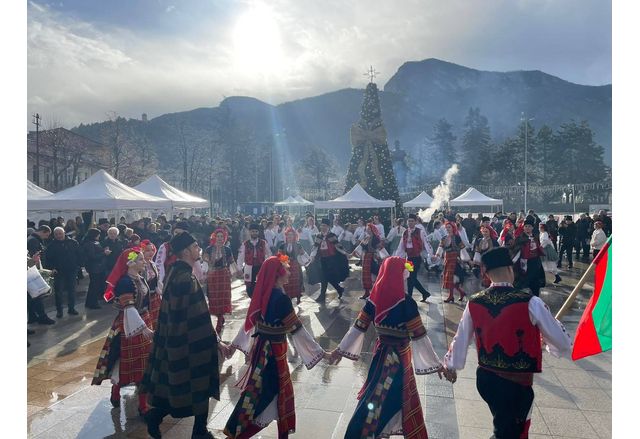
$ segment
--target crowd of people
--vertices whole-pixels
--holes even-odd
[[[282,215],[211,220],[206,217],[143,219],[126,224],[124,217],[116,226],[104,218],[85,230],[80,218],[66,223],[60,217],[48,224],[28,224],[28,262],[53,271],[56,318],[76,314],[76,285],[84,267],[90,279],[84,308],[101,309],[100,297],[118,310],[98,359],[92,385],[108,379],[112,382],[111,405],[119,407],[122,386],[136,385],[140,411],[153,438],[161,437],[159,426],[166,415],[195,418],[192,438],[212,438],[206,427],[209,397],[219,398],[218,362],[230,357],[237,348],[246,354],[249,368],[239,384],[243,390],[224,430],[228,438],[251,437],[276,420],[280,438],[295,431],[295,402],[287,361],[287,333],[306,367],[310,369],[323,359],[333,365],[343,357],[358,361],[367,327],[373,322],[378,336],[373,360],[345,437],[350,438],[403,434],[407,437],[428,437],[413,374],[435,373],[455,383],[456,371],[464,367],[466,351],[475,332],[480,365],[477,377],[479,392],[491,409],[496,437],[526,437],[533,398],[532,376],[541,371],[540,335],[554,355],[565,356],[571,344],[566,333],[538,296],[548,270],[560,281],[559,271],[565,254],[570,269],[574,258],[587,261],[601,249],[611,232],[611,218],[602,211],[592,218],[583,213],[575,223],[569,214],[559,224],[552,214],[544,221],[532,210],[525,214],[462,216],[451,211],[435,212],[428,223],[415,214],[396,219],[387,234],[377,215],[352,224],[343,224],[337,214],[317,221],[309,212],[304,218]],[[320,284],[319,304],[325,303],[328,284],[334,288],[340,301],[346,289],[341,284],[349,275],[351,262],[360,265],[364,304],[354,324],[334,351],[326,352],[306,330],[294,311],[293,299],[298,305],[306,284]],[[458,331],[442,361],[432,348],[411,293],[417,288],[424,303],[430,295],[417,276],[422,266],[441,275],[441,287],[449,294],[444,303],[465,299],[464,280],[471,273],[485,289],[469,298]],[[231,343],[220,341],[226,315],[231,313],[231,284],[234,278],[243,279],[250,304],[243,326]],[[46,314],[42,299],[28,296],[28,322],[50,325],[56,322]],[[513,339],[505,335],[505,328],[516,328],[521,351],[493,362],[490,351],[513,352]]]

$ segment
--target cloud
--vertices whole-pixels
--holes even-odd
[[[217,105],[223,96],[250,95],[275,104],[348,87],[363,87],[367,80],[363,74],[371,64],[381,73],[376,80],[382,86],[404,62],[434,57],[479,69],[503,71],[526,69],[538,69],[577,83],[602,84],[611,81],[611,3],[595,0],[540,1],[518,0],[498,0],[483,2],[452,0],[448,2],[405,0],[401,4],[380,0],[346,2],[339,0],[273,0],[269,2],[247,1],[228,5],[223,9],[202,11],[196,3],[182,2],[179,10],[165,3],[160,10],[178,19],[169,27],[152,13],[145,14],[144,7],[135,12],[147,20],[143,30],[136,26],[137,16],[97,23],[94,9],[90,18],[75,10],[73,14],[31,2],[28,11],[28,111],[54,114],[68,126],[104,119],[107,111],[113,110],[126,117],[139,117],[143,111],[153,117],[164,113]],[[252,13],[259,17],[248,21]]]

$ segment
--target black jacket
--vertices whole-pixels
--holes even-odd
[[[81,265],[82,256],[80,252],[80,247],[77,241],[71,238],[65,237],[65,240],[58,240],[54,239],[47,247],[45,251],[45,268],[54,269],[63,273],[76,273]]]
[[[565,224],[559,228],[560,243],[563,245],[574,245],[576,239],[577,229],[576,224],[572,223],[570,224]]]
[[[43,255],[45,248],[44,242],[36,233],[32,233],[27,240],[27,249],[30,257],[34,256],[40,250],[42,257]]]
[[[110,272],[114,266],[119,256],[124,249],[126,245],[120,239],[116,238],[115,241],[111,240],[108,238],[104,240],[100,243],[104,251],[107,247],[112,251],[109,255],[105,257],[105,268],[106,274]]]
[[[102,247],[99,242],[85,240],[82,245],[85,266],[87,273],[105,273],[105,262],[106,256]]]
[[[578,219],[576,222],[576,238],[579,240],[583,240],[588,238],[589,236],[588,229],[589,231],[589,220],[585,218],[586,219]]]

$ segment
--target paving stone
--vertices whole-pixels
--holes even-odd
[[[483,429],[492,428],[492,416],[486,403],[479,401],[460,399],[456,399],[455,402],[458,425],[461,427],[473,427]]]
[[[558,436],[573,437],[587,439],[597,439],[598,435],[591,426],[583,413],[579,410],[573,410],[567,409],[539,407],[540,412],[550,432],[554,436]]]
[[[319,410],[309,408],[305,408],[300,410],[296,410],[296,436],[302,438],[331,438],[342,413],[334,411]]]
[[[584,414],[587,419],[600,438],[607,439],[612,437],[612,412],[595,412],[585,411]]]
[[[453,388],[454,398],[459,399],[465,399],[479,401],[484,401],[480,395],[477,390],[476,385],[476,379],[466,378],[458,378],[455,384],[453,384]]]
[[[569,392],[565,388],[556,386],[535,386],[534,391],[534,405],[547,408],[557,408],[576,409],[578,408],[574,400]]]
[[[490,438],[493,432],[492,428],[484,428],[464,426],[461,425],[459,428],[460,439],[471,439]]]
[[[604,412],[608,412],[611,413],[612,409],[612,399],[601,389],[571,388],[567,387],[566,389],[571,396],[577,406],[580,410]]]
[[[587,371],[579,369],[574,370],[562,369],[555,369],[554,372],[563,387],[573,387],[590,388],[599,389],[600,387]]]

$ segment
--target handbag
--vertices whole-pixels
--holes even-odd
[[[50,270],[42,270],[42,273],[36,266],[28,267],[27,274],[27,290],[29,295],[34,299],[51,293],[53,290],[49,283],[52,278]],[[44,278],[48,278],[49,282]]]

